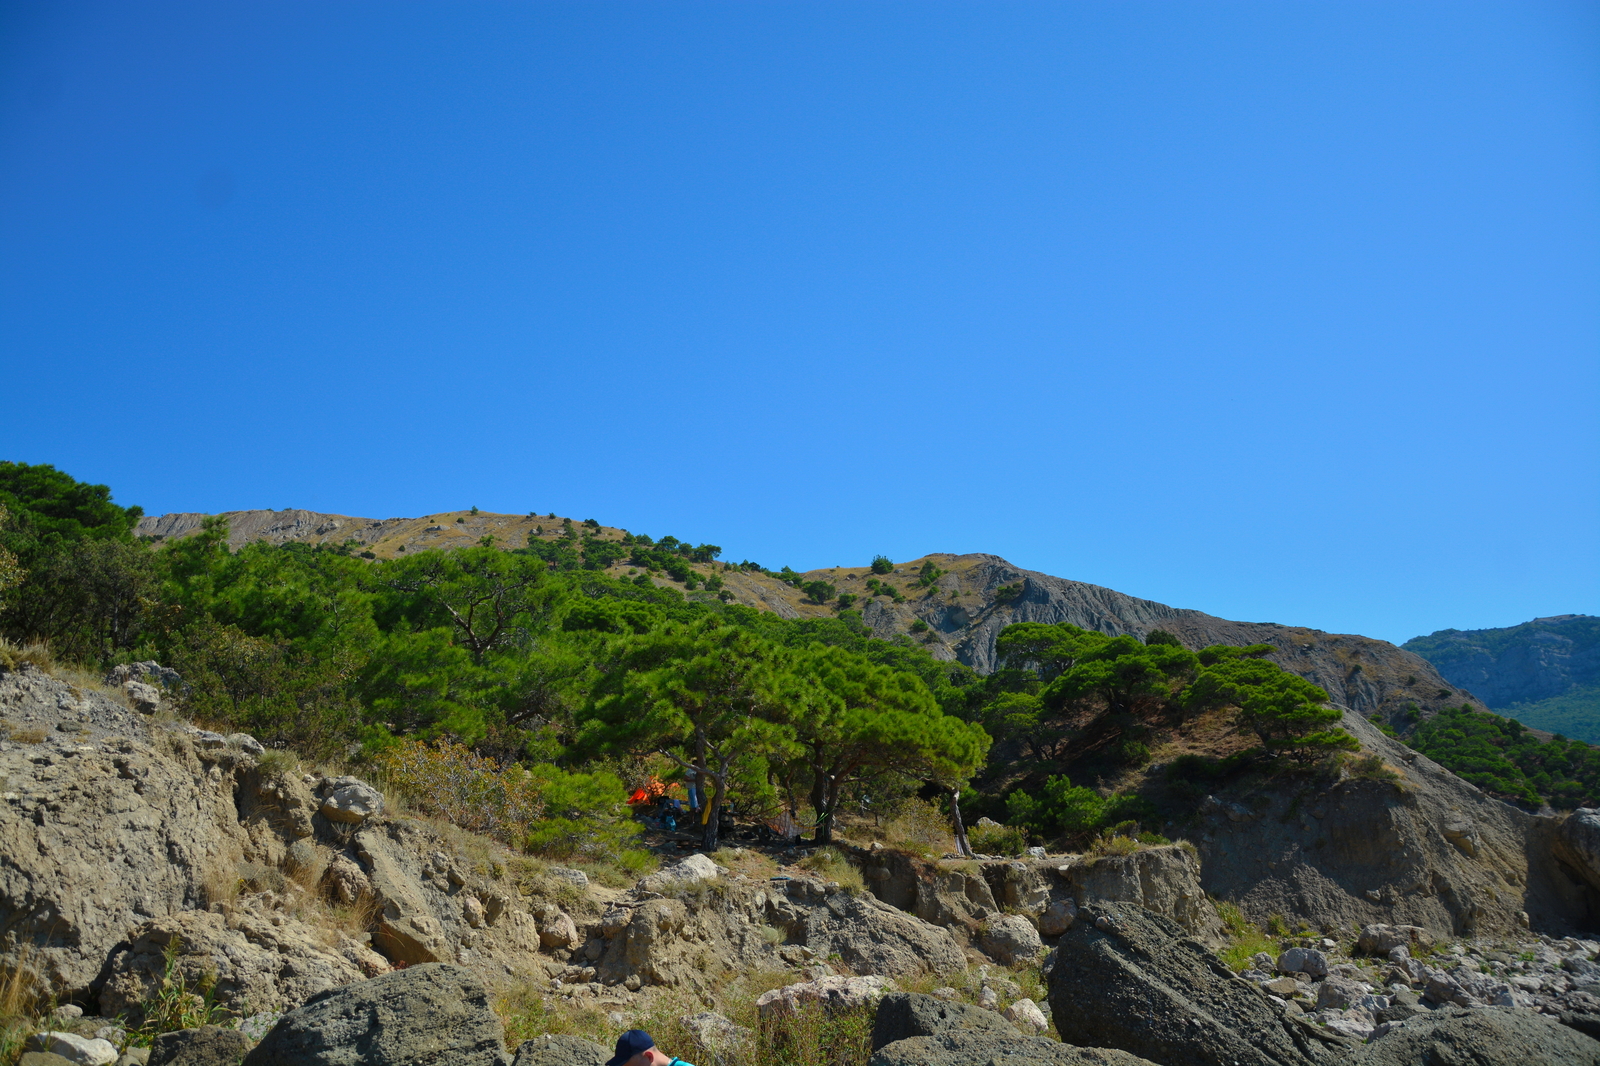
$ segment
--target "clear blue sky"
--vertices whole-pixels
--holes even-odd
[[[52,463],[152,512],[294,506],[381,518],[465,507],[550,512],[724,545],[727,556],[802,569],[938,551],[999,553],[1017,564],[1220,615],[1404,639],[1439,628],[1506,625],[1554,612],[1600,613],[1600,6],[1593,3],[783,3],[59,3],[0,4],[0,458]]]

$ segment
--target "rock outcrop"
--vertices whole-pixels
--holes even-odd
[[[1600,1066],[1600,1043],[1551,1017],[1517,1009],[1492,1007],[1478,1010],[1447,1008],[1410,1018],[1374,1040],[1352,1057],[1356,1066],[1413,1066],[1417,1064],[1449,1064],[1453,1066]]]
[[[474,976],[456,966],[424,964],[320,994],[282,1018],[244,1060],[245,1066],[458,1066],[505,1066],[507,1059],[500,1022],[491,1008],[488,992]]]
[[[1377,923],[1419,926],[1437,936],[1504,937],[1530,927],[1557,935],[1582,932],[1592,921],[1592,890],[1574,868],[1558,861],[1560,820],[1530,814],[1494,798],[1379,731],[1361,716],[1346,713],[1342,725],[1394,773],[1396,780],[1356,777],[1230,799],[1225,795],[1201,802],[1196,823],[1184,830],[1198,848],[1205,890],[1235,903],[1257,923],[1275,913],[1319,929],[1340,930]]]
[[[871,1066],[1027,1066],[1036,1062],[1060,1066],[1153,1066],[1148,1061],[1118,1050],[1073,1047],[1051,1039],[1024,1034],[989,1010],[945,1002],[926,995],[899,993],[886,996],[879,1004],[873,1028]]]
[[[1332,1063],[1328,1045],[1343,1046],[1339,1040],[1285,1013],[1262,990],[1232,974],[1212,953],[1174,922],[1134,906],[1101,905],[1088,908],[1061,938],[1049,979],[1052,1018],[1063,1041],[1076,1045],[1118,1048],[1169,1066],[1309,1066]]]

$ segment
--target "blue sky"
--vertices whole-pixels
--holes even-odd
[[[239,4],[4,3],[0,17],[0,458],[52,463],[152,512],[294,506],[381,518],[465,507],[548,511],[725,546],[727,556],[802,569],[938,551],[998,553],[1020,565],[1219,615],[1404,639],[1440,628],[1507,625],[1554,612],[1600,613],[1600,6],[1593,3],[806,3]]]

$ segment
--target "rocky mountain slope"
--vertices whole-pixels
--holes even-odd
[[[1586,615],[1563,615],[1537,619],[1512,627],[1465,631],[1449,629],[1407,641],[1403,648],[1427,659],[1451,684],[1470,691],[1488,706],[1535,728],[1593,742],[1600,741],[1600,618]]]
[[[896,565],[891,573],[876,574],[866,567],[814,569],[800,577],[832,583],[840,593],[854,595],[865,621],[880,637],[906,636],[923,641],[936,657],[959,660],[986,674],[995,668],[995,639],[1011,622],[1066,622],[1105,633],[1143,636],[1157,627],[1174,633],[1188,645],[1268,643],[1274,645],[1273,661],[1327,689],[1332,701],[1360,713],[1397,719],[1408,703],[1418,705],[1424,716],[1440,707],[1473,701],[1472,694],[1444,679],[1426,659],[1384,641],[1281,624],[1238,622],[1123,594],[1110,589],[1019,568],[993,554],[933,554]],[[377,557],[390,558],[403,551],[469,546],[490,535],[502,547],[517,548],[536,538],[554,539],[571,520],[551,516],[450,512],[415,518],[370,519],[305,511],[230,511],[230,543],[354,543]],[[698,573],[720,576],[733,600],[790,618],[834,615],[834,606],[813,603],[801,589],[760,570],[732,569],[713,563],[693,566]],[[197,514],[146,516],[135,530],[139,536],[172,539],[197,532],[206,516]],[[625,531],[600,525],[597,536],[619,540]],[[635,572],[624,560],[607,570],[615,577]],[[929,584],[921,575],[926,563],[943,573]],[[875,593],[868,582],[898,594]],[[657,583],[674,584],[663,574]]]
[[[97,1063],[173,984],[210,989],[227,1027],[161,1038],[152,1063],[232,1061],[259,1039],[247,1062],[425,1063],[458,1036],[470,1044],[455,1061],[508,1064],[492,1005],[507,995],[534,995],[606,1018],[609,1035],[687,997],[716,1009],[750,975],[772,975],[756,1004],[765,1016],[811,1002],[865,1010],[881,997],[873,1063],[972,1066],[995,1061],[1089,1063],[1332,1062],[1371,1040],[1354,1061],[1388,1064],[1378,1050],[1438,1046],[1498,1032],[1523,1043],[1522,1063],[1592,1060],[1582,1026],[1600,1027],[1600,944],[1561,937],[1595,927],[1600,886],[1600,811],[1539,818],[1495,801],[1347,715],[1364,746],[1399,771],[1394,778],[1345,775],[1261,802],[1246,786],[1197,804],[1196,846],[1144,847],[1121,853],[959,861],[869,845],[851,850],[864,892],[742,850],[691,856],[629,885],[609,886],[405,811],[364,781],[307,770],[240,733],[225,737],[168,717],[148,680],[74,685],[28,664],[0,674],[0,962],[38,974],[62,1010],[36,1045]],[[1208,893],[1308,930],[1279,956],[1261,954],[1241,979],[1211,953],[1227,939]],[[518,1063],[598,1062],[592,1043],[570,1038],[518,1048]],[[1049,1003],[1035,1002],[1019,983],[1048,949]],[[891,999],[896,981],[938,984],[937,997]],[[1425,959],[1399,953],[1471,937],[1486,938]],[[1067,1044],[1038,1038],[1052,1024]]]

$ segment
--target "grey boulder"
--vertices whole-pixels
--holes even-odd
[[[1354,1066],[1412,1066],[1416,1064],[1448,1064],[1452,1066],[1600,1066],[1600,1043],[1546,1015],[1512,1008],[1491,1007],[1470,1009],[1447,1007],[1405,1020],[1361,1049],[1353,1059]]]
[[[1097,1048],[1077,1048],[1042,1037],[1025,1036],[994,1012],[913,993],[891,993],[880,1002],[872,1034],[873,1055],[868,1066],[1030,1066],[1039,1062],[1056,1066],[1152,1066],[1145,1060],[1121,1051]]]
[[[1049,980],[1052,1020],[1063,1041],[1081,1046],[1118,1048],[1169,1066],[1306,1066],[1333,1061],[1328,1046],[1347,1048],[1345,1041],[1287,1015],[1258,986],[1231,973],[1208,949],[1174,922],[1133,905],[1096,905],[1087,909],[1060,940]]]
[[[207,1025],[198,1028],[174,1031],[158,1035],[153,1042],[147,1066],[236,1066],[250,1049],[250,1042],[245,1034],[235,1029],[224,1029],[214,1025]]]
[[[491,1009],[488,992],[472,973],[451,965],[422,964],[316,995],[300,1008],[285,1015],[245,1059],[245,1066],[503,1066],[507,1061],[500,1022]]]

